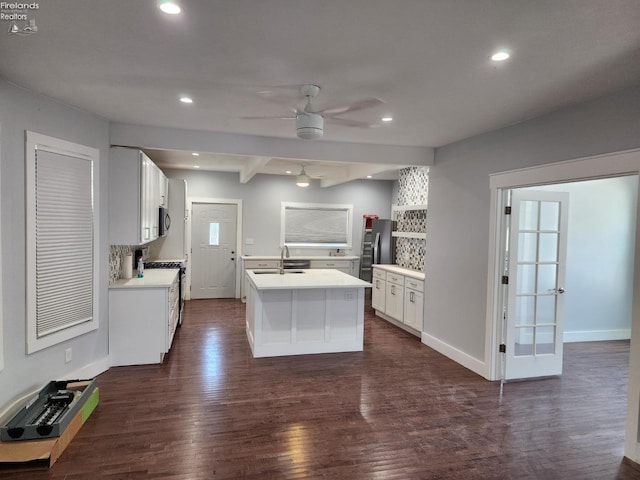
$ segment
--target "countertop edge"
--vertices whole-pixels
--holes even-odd
[[[378,268],[387,271],[400,274],[402,275],[420,280],[425,280],[425,274],[422,272],[420,272],[395,265],[385,264],[374,264],[371,268]]]

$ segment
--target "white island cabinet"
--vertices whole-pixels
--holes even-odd
[[[179,316],[178,269],[151,269],[144,272],[144,278],[120,279],[109,287],[109,353],[111,366],[117,366],[162,363],[165,354],[169,352],[178,323]]]
[[[246,315],[246,331],[254,358],[290,355],[363,351],[364,321],[364,289],[371,284],[334,269],[310,269],[297,273],[262,273],[258,271],[247,271],[248,284]]]

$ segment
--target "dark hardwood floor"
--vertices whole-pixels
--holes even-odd
[[[188,302],[183,326],[176,335],[174,346],[164,365],[113,368],[99,376],[101,403],[56,464],[50,470],[0,470],[0,479],[130,479],[141,478],[184,479],[453,479],[639,479],[640,468],[623,460],[629,341],[566,345],[565,374],[560,378],[506,384],[500,399],[500,384],[487,381],[421,344],[418,339],[373,316],[369,308],[365,317],[365,352],[253,359],[244,333],[244,305],[236,300],[200,300]]]

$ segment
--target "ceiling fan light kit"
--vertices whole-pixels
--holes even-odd
[[[322,116],[318,114],[312,113],[301,112],[296,115],[296,128],[297,136],[302,139],[315,139],[323,137],[324,121]]]
[[[309,186],[310,182],[310,178],[306,173],[303,165],[301,171],[299,174],[296,179],[296,185],[300,187],[305,187]]]

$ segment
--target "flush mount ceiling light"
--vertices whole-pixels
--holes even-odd
[[[301,171],[297,176],[296,181],[296,185],[300,187],[305,187],[309,186],[310,182],[310,178],[306,173],[303,165]]]
[[[193,103],[193,99],[189,97],[185,96],[182,96],[180,99],[180,100],[182,103],[191,104]]]
[[[394,119],[390,116],[386,116],[381,118],[381,121],[386,123],[394,121],[392,120]]]
[[[198,169],[201,167],[198,165],[194,165],[193,168]]]
[[[181,13],[181,9],[179,5],[175,2],[171,0],[160,0],[159,4],[159,8],[165,13],[172,15],[178,14]]]
[[[502,49],[494,53],[491,57],[492,61],[499,62],[507,60],[510,56],[510,52],[506,49]]]
[[[198,156],[201,155],[197,152],[192,152],[192,156]]]

